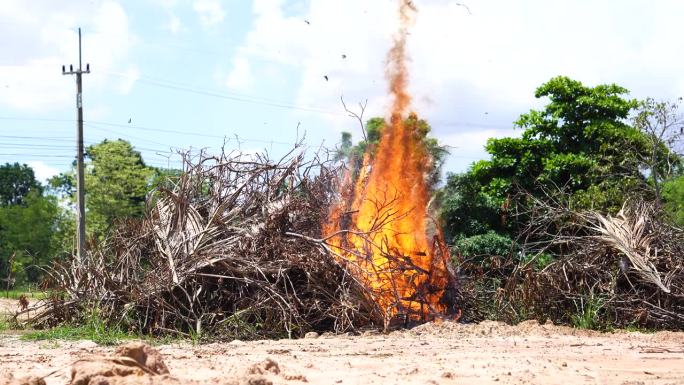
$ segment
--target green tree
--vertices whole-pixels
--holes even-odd
[[[105,140],[100,143],[87,147],[86,151],[85,176],[86,200],[86,222],[89,235],[100,237],[104,235],[116,220],[134,217],[141,217],[144,213],[145,199],[158,175],[157,170],[146,165],[141,155],[128,141],[120,140]],[[51,179],[52,188],[66,194],[73,200],[75,195],[74,172],[72,171]]]
[[[566,77],[556,77],[539,87],[534,96],[548,98],[548,103],[542,110],[533,110],[521,116],[515,125],[524,131],[519,138],[490,139],[485,148],[492,158],[477,162],[463,175],[450,175],[442,194],[442,216],[448,236],[453,240],[488,233],[492,230],[515,239],[523,217],[512,218],[513,212],[525,212],[527,202],[522,191],[542,199],[561,192],[570,196],[571,204],[576,208],[592,208],[602,210],[618,210],[629,194],[649,192],[641,170],[644,158],[649,152],[648,140],[640,130],[626,123],[630,113],[638,105],[636,101],[624,98],[627,90],[614,84],[589,87]]]
[[[665,211],[673,222],[680,227],[684,227],[684,176],[680,176],[666,181],[663,183],[662,190],[663,206]]]
[[[592,88],[565,77],[556,77],[538,88],[535,94],[537,98],[548,97],[549,102],[543,110],[534,110],[522,115],[515,125],[524,130],[520,138],[489,139],[486,148],[492,160],[477,162],[471,170],[490,193],[501,199],[520,189],[534,193],[540,193],[545,190],[562,188],[569,193],[584,191],[593,186],[619,183],[629,190],[644,179],[640,170],[642,156],[648,151],[646,138],[640,131],[625,122],[631,110],[637,106],[637,101],[622,98],[629,91],[616,85],[600,85]],[[620,201],[603,203],[613,207],[622,205]]]
[[[19,283],[27,281],[36,282],[41,275],[39,266],[48,264],[61,249],[60,234],[68,224],[64,220],[64,213],[57,203],[57,199],[53,196],[44,197],[39,195],[37,191],[32,191],[23,198],[23,203],[0,207],[0,266],[0,270],[5,278],[7,270],[7,259],[15,253],[13,275]]]
[[[376,117],[368,120],[365,126],[365,135],[366,139],[359,141],[356,145],[352,145],[352,135],[348,132],[343,132],[340,146],[335,154],[337,159],[347,159],[354,170],[359,170],[363,162],[363,158],[367,151],[371,151],[371,157],[375,147],[380,141],[386,122],[384,118]],[[429,156],[430,170],[427,180],[429,186],[436,187],[440,180],[443,165],[449,153],[448,148],[439,144],[438,139],[428,136],[431,131],[431,127],[426,120],[419,118],[413,114],[406,119],[405,123],[406,127],[415,127],[417,133],[422,139],[424,145]]]
[[[442,218],[446,240],[451,243],[455,243],[457,239],[486,233],[491,230],[503,232],[506,227],[505,218],[501,217],[500,202],[491,195],[484,192],[483,187],[476,179],[472,172],[462,174],[451,174],[447,176],[446,184],[439,192],[438,196],[442,213]]]
[[[661,200],[661,185],[681,170],[682,166],[681,154],[684,137],[684,116],[678,111],[683,98],[676,99],[678,101],[659,101],[649,98],[640,103],[633,120],[634,126],[642,131],[646,136],[649,151],[645,154],[643,161],[649,172],[649,180],[653,186],[657,202]]]
[[[122,140],[110,141],[106,140],[101,143],[89,146],[86,152],[89,161],[87,165],[85,178],[86,192],[87,220],[94,234],[101,235],[107,231],[115,220],[133,217],[141,217],[144,213],[145,198],[150,189],[150,185],[155,175],[155,169],[145,165],[140,153],[134,150],[129,142]]]
[[[40,184],[36,180],[33,169],[24,164],[14,163],[7,163],[4,165],[0,166],[0,205],[8,205],[19,204],[23,202],[27,195],[34,191],[41,193],[42,191]]]

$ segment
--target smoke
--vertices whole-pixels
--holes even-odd
[[[407,89],[408,85],[408,70],[406,65],[407,57],[406,45],[410,27],[414,24],[417,9],[411,0],[399,0],[400,4],[399,9],[400,24],[399,29],[394,38],[394,44],[387,54],[386,74],[390,87],[390,91],[394,96],[392,107],[391,116],[392,123],[399,119],[406,114],[411,102],[411,97],[408,93]]]

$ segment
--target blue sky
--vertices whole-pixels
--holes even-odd
[[[383,69],[385,54],[396,26],[396,0],[127,0],[61,1],[45,0],[2,0],[0,19],[0,162],[24,162],[34,167],[41,179],[67,169],[74,158],[75,120],[75,79],[61,74],[61,64],[77,63],[77,26],[83,29],[83,61],[91,64],[92,74],[84,75],[85,139],[88,144],[107,138],[127,138],[141,151],[148,164],[177,166],[177,157],[167,158],[175,149],[200,148],[218,149],[227,138],[226,148],[247,151],[266,149],[278,156],[305,132],[308,146],[335,145],[342,130],[352,131],[359,138],[357,123],[345,115],[339,99],[342,94],[350,106],[368,99],[367,117],[385,115],[388,99]],[[411,83],[414,110],[431,122],[436,137],[454,148],[445,169],[457,172],[485,156],[482,147],[488,137],[516,135],[511,125],[520,113],[544,104],[533,96],[535,88],[553,76],[566,75],[591,85],[614,82],[631,90],[631,96],[673,99],[684,94],[684,77],[681,73],[684,49],[679,25],[684,6],[680,1],[498,0],[461,1],[468,9],[451,0],[416,0],[419,12],[409,40]]]

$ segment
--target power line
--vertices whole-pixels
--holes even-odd
[[[210,134],[193,133],[191,132],[175,130],[145,127],[127,124],[112,123],[96,121],[87,121],[87,123],[94,124],[116,127],[128,128],[132,128],[144,131],[168,133],[198,137],[202,137],[222,139],[231,138],[227,135],[223,136]],[[292,145],[296,144],[293,142],[286,142],[269,140],[248,138],[238,137],[237,140],[244,142],[250,142],[268,144]]]
[[[36,154],[16,153],[0,153],[0,156],[22,156],[37,157],[41,157],[62,158],[74,158],[76,157],[72,155],[68,155],[46,154]]]
[[[163,88],[192,93],[205,96],[241,102],[268,106],[293,110],[298,110],[308,112],[332,115],[347,116],[339,111],[334,111],[316,107],[302,106],[290,103],[265,98],[258,96],[252,96],[234,93],[229,93],[205,89],[196,88],[192,86],[169,82],[164,80],[159,80],[142,76],[131,76],[126,74],[113,72],[106,72],[111,75],[128,78],[133,78],[137,81],[146,84]]]
[[[18,117],[4,116],[0,116],[0,120],[26,121],[35,121],[56,122],[76,122],[76,120],[72,119],[67,119],[45,118],[38,118]]]
[[[117,131],[102,127],[100,127],[101,123],[93,124],[93,122],[86,122],[86,126],[112,134],[117,135],[122,139],[127,138],[134,139],[152,144],[163,146],[171,148],[175,146],[170,145],[138,137],[130,135],[130,134]]]
[[[0,138],[11,139],[31,140],[52,141],[64,142],[68,141],[69,142],[73,142],[73,138],[61,137],[46,137],[24,136],[2,135],[0,135]]]
[[[492,129],[514,129],[514,125],[487,124],[489,123],[462,121],[438,120],[433,120],[428,122],[433,126],[462,127],[466,127]],[[173,133],[188,135],[209,137],[218,138],[223,138],[223,136],[212,135],[208,134],[191,133],[182,131],[172,130],[163,130],[161,129],[116,123],[106,122],[88,121],[91,123],[96,123],[106,125],[121,127],[128,127],[146,130]],[[31,121],[64,122],[75,122],[71,119],[37,118],[1,116],[0,116],[0,120]],[[243,139],[246,141],[258,141],[266,143],[271,143],[271,141],[255,139]],[[277,142],[272,143],[285,144],[291,144],[293,143]]]
[[[74,146],[65,145],[43,144],[36,144],[14,143],[8,143],[0,142],[0,148],[25,149],[37,149],[43,151],[63,151],[69,149],[74,149]],[[149,151],[158,153],[171,154],[175,153],[174,151],[169,149],[163,150],[161,149],[144,147],[134,146],[135,150]],[[98,144],[97,142],[92,144]]]

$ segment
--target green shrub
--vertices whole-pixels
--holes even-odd
[[[664,209],[672,221],[679,226],[684,226],[684,175],[665,182],[662,187],[662,195],[664,203]]]
[[[506,236],[500,235],[493,231],[487,233],[459,239],[455,243],[455,247],[465,259],[472,263],[480,265],[484,267],[489,267],[492,257],[506,257],[516,254],[518,250],[517,244],[510,238]]]
[[[104,319],[99,315],[99,309],[95,306],[80,325],[61,325],[53,328],[26,333],[20,338],[23,340],[37,341],[48,340],[91,340],[101,345],[114,345],[118,343],[122,340],[134,338],[137,336],[126,332],[117,325],[108,325]]]
[[[534,270],[539,271],[543,269],[552,263],[556,258],[552,255],[547,253],[543,253],[538,255],[530,254],[523,256],[521,262],[527,264],[530,260],[534,259],[531,265]]]

